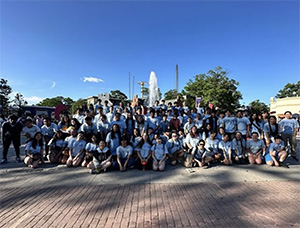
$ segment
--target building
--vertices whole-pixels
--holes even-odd
[[[272,115],[276,115],[276,117],[282,117],[286,111],[291,111],[293,115],[294,114],[300,114],[300,97],[290,97],[278,99],[271,97],[270,100],[270,112]]]

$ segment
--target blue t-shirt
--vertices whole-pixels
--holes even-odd
[[[259,139],[256,141],[252,140],[254,139],[250,139],[248,140],[246,146],[248,150],[249,148],[251,152],[255,154],[256,153],[260,150],[264,148],[265,146],[264,141]]]
[[[145,159],[146,158],[149,156],[151,148],[151,145],[149,143],[145,142],[140,150],[140,153],[141,157]]]
[[[25,151],[27,151],[28,149],[30,155],[31,154],[38,154],[40,153],[43,148],[44,150],[44,144],[41,148],[41,146],[37,144],[35,148],[32,147],[32,141],[29,141],[26,146]]]
[[[236,118],[237,126],[237,130],[241,132],[242,135],[246,135],[247,133],[247,126],[250,125],[250,121],[247,117],[244,117],[240,118]]]
[[[294,129],[299,128],[299,126],[298,122],[294,119],[284,119],[279,122],[280,130],[282,126],[283,128],[284,129],[280,131],[283,133],[288,134],[293,134],[294,130]]]
[[[234,133],[235,131],[236,122],[236,118],[234,117],[225,117],[223,120],[223,121],[225,132],[230,133]]]
[[[151,151],[154,151],[154,155],[157,160],[161,160],[165,154],[168,154],[168,152],[164,145],[162,144],[158,145],[158,144],[154,145],[153,145],[151,149]]]
[[[268,149],[269,153],[271,150],[271,152],[276,150],[277,151],[284,148],[285,146],[284,147],[284,143],[282,140],[279,144],[275,143],[271,143],[269,147],[269,151]]]
[[[128,145],[126,147],[120,146],[117,148],[116,153],[116,154],[120,156],[121,159],[127,159],[128,155],[132,155],[132,147]]]

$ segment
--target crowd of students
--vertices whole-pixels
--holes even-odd
[[[188,168],[196,166],[205,168],[215,164],[229,165],[242,163],[275,165],[289,168],[284,162],[288,155],[288,144],[291,157],[297,161],[296,146],[296,135],[300,125],[297,120],[293,119],[290,111],[285,112],[285,118],[279,121],[267,112],[249,114],[247,110],[238,110],[234,115],[228,110],[224,112],[208,108],[204,109],[199,105],[195,108],[190,110],[184,103],[180,104],[176,102],[166,105],[164,100],[155,102],[153,107],[134,106],[128,105],[124,108],[123,104],[109,107],[106,100],[103,105],[100,99],[96,105],[77,109],[76,113],[72,116],[67,113],[61,115],[61,119],[57,121],[45,116],[32,118],[29,113],[19,118],[15,115],[10,115],[7,121],[2,124],[3,156],[1,164],[7,163],[7,155],[9,147],[12,142],[15,149],[17,162],[22,162],[20,155],[20,149],[21,133],[26,136],[25,156],[24,163],[30,167],[35,168],[46,161],[53,163],[65,164],[69,167],[74,166],[87,167],[93,175],[111,169],[125,171],[130,168],[136,168],[142,170],[156,170],[163,171],[167,164],[172,165],[181,164]]]

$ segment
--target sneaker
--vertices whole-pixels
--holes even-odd
[[[297,157],[292,155],[291,157],[298,162],[299,161]]]
[[[93,169],[89,171],[91,172],[89,173],[94,174],[98,174],[102,171],[98,169]]]
[[[1,164],[6,164],[7,163],[7,159],[2,159],[0,163]]]
[[[16,157],[16,161],[17,163],[21,163],[22,161],[20,157]]]

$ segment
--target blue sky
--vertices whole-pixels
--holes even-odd
[[[257,99],[269,104],[269,99],[288,83],[296,83],[300,78],[299,55],[299,0],[285,0],[283,1],[110,1],[1,1],[0,54],[0,68],[1,78],[7,79],[14,92],[20,92],[32,104],[43,98],[61,96],[70,97],[75,100],[119,89],[128,95],[129,87],[128,77],[129,71],[136,81],[148,81],[151,70],[155,72],[158,78],[158,85],[163,93],[174,88],[175,64],[179,65],[179,90],[183,89],[187,82],[197,74],[205,73],[216,66],[220,66],[229,71],[229,77],[241,83],[238,88],[243,96],[242,105]],[[99,82],[84,81],[85,77],[97,78]],[[140,87],[135,83],[135,93],[139,93]]]

